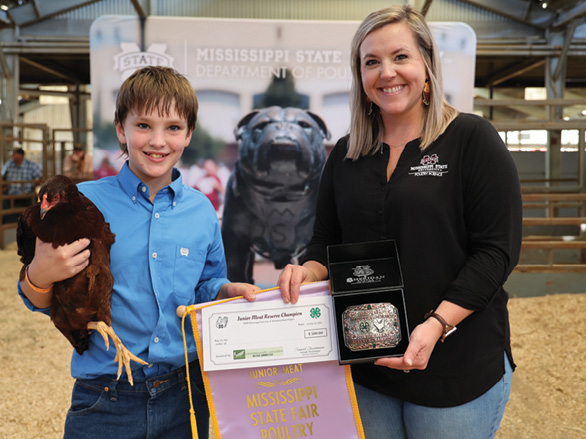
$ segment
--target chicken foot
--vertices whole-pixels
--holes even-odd
[[[131,360],[143,365],[147,365],[149,364],[131,353],[124,345],[114,331],[113,328],[100,321],[96,322],[90,322],[87,326],[88,330],[95,330],[99,332],[103,338],[107,350],[109,350],[109,336],[113,341],[117,351],[114,361],[118,363],[117,381],[119,379],[122,373],[123,366],[127,372],[129,384],[133,385],[132,371],[130,365]]]

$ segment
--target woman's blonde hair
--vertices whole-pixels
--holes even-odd
[[[383,125],[380,112],[376,106],[368,101],[362,86],[360,48],[365,38],[373,31],[393,23],[406,23],[412,31],[423,59],[430,88],[429,106],[424,107],[424,117],[421,144],[421,150],[425,149],[442,134],[450,123],[458,114],[457,110],[447,103],[444,96],[439,52],[430,29],[421,14],[409,5],[397,5],[375,11],[368,15],[360,25],[353,38],[351,46],[351,67],[353,78],[350,97],[351,115],[351,123],[347,158],[355,160],[362,156],[375,153],[381,148],[383,140]]]
[[[172,68],[161,66],[147,66],[136,71],[125,80],[118,91],[114,122],[123,125],[129,113],[133,111],[146,114],[150,113],[156,110],[162,115],[168,116],[171,111],[175,110],[180,117],[185,120],[189,133],[195,129],[198,107],[198,100],[192,85],[187,78]],[[127,144],[121,144],[120,147],[123,153],[128,154]]]

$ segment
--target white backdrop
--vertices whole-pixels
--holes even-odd
[[[200,105],[197,123],[216,139],[234,144],[234,128],[239,120],[252,109],[255,97],[264,92],[274,78],[288,75],[293,78],[296,92],[302,96],[309,110],[323,118],[331,133],[330,145],[347,132],[349,123],[348,96],[351,78],[349,56],[351,39],[360,22],[256,20],[150,17],[142,23],[137,17],[107,16],[95,20],[90,32],[92,97],[94,134],[94,165],[98,167],[104,155],[108,154],[120,165],[118,147],[112,123],[114,114],[116,93],[123,80],[137,68],[147,65],[164,65],[173,67],[188,77],[197,92]],[[449,102],[461,111],[472,112],[476,39],[473,29],[462,23],[430,23],[440,51],[444,72],[445,91]]]

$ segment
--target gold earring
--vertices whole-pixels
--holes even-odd
[[[430,89],[429,80],[427,79],[426,78],[422,94],[422,100],[425,106],[429,106],[430,104]]]

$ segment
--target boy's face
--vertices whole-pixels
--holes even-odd
[[[172,169],[180,158],[185,147],[189,145],[192,133],[187,127],[187,122],[177,114],[173,107],[169,115],[160,115],[157,110],[149,114],[139,114],[136,110],[129,113],[123,124],[117,123],[116,128],[117,135],[120,142],[127,145],[130,170],[141,179],[149,187],[152,197],[161,188],[171,183]]]

